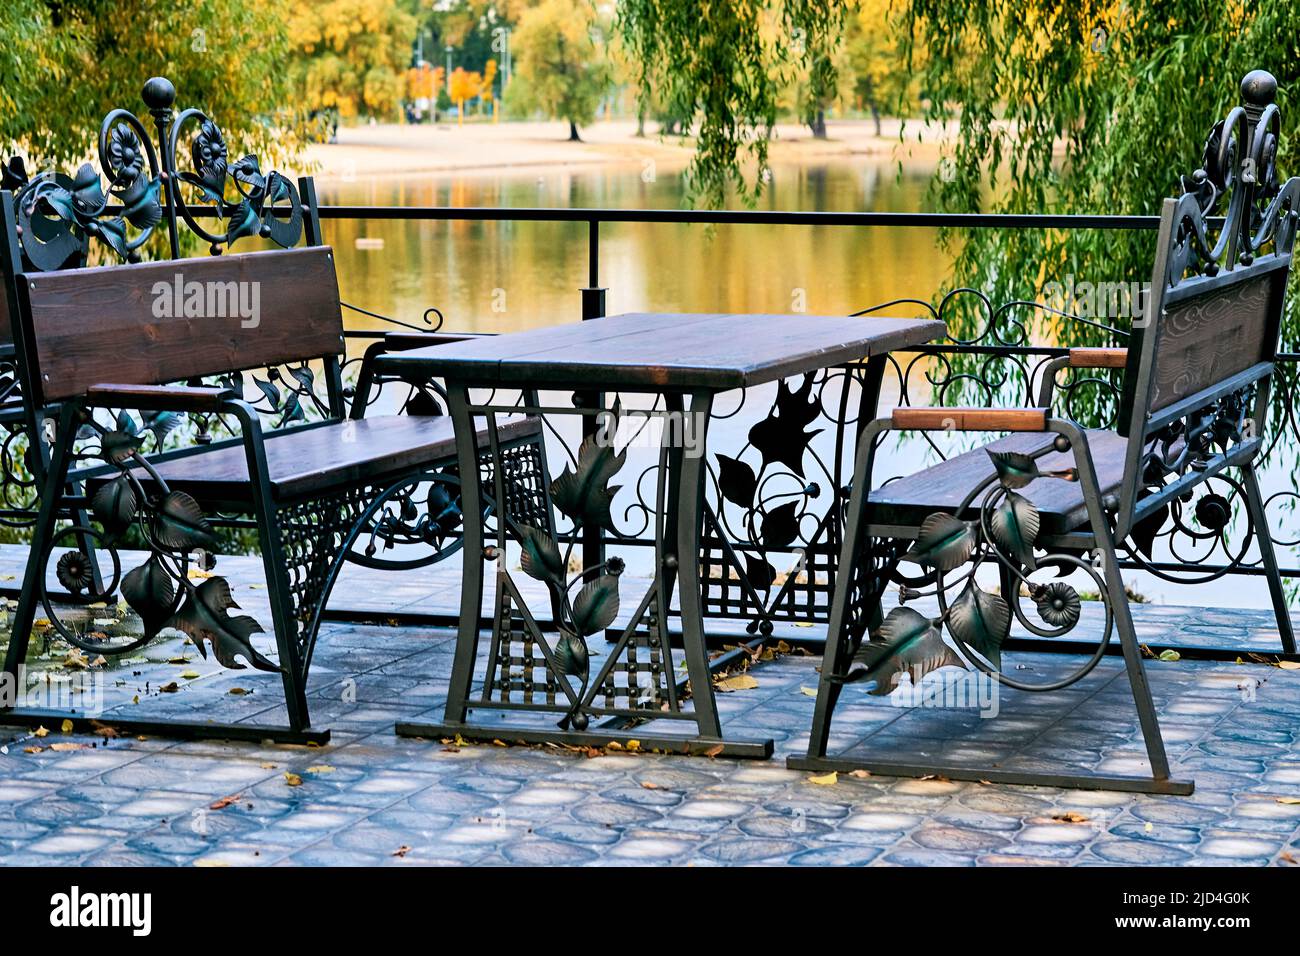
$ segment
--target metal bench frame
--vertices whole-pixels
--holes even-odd
[[[153,529],[146,539],[154,559],[176,569],[170,614],[146,622],[146,635],[208,611],[219,616],[185,628],[200,651],[208,638],[222,663],[236,667],[235,652],[258,668],[281,673],[288,726],[192,721],[118,719],[111,715],[0,709],[0,723],[55,726],[68,718],[77,729],[108,725],[123,733],[324,744],[330,731],[311,727],[305,686],[323,609],[344,563],[366,555],[352,548],[363,534],[374,536],[384,505],[406,500],[422,482],[437,481],[455,490],[457,455],[364,477],[294,498],[277,497],[268,472],[264,428],[258,409],[227,387],[142,380],[138,370],[126,385],[93,385],[83,393],[46,400],[34,308],[49,285],[67,285],[73,276],[59,275],[60,283],[42,281],[42,269],[84,264],[90,236],[99,237],[130,263],[158,223],[166,224],[172,259],[180,259],[179,222],[210,244],[214,256],[240,237],[258,235],[287,248],[305,234],[307,247],[320,247],[332,276],[332,255],[322,244],[314,186],[308,177],[294,185],[275,172],[261,178],[254,165],[235,178],[241,197],[232,203],[225,199],[226,168],[178,174],[175,160],[180,133],[193,124],[199,129],[191,149],[196,161],[226,149],[218,128],[197,109],[172,118],[173,88],[157,77],[145,85],[144,97],[156,124],[159,146],[156,150],[144,122],[126,110],[113,110],[100,128],[100,156],[114,194],[126,211],[105,206],[64,221],[34,215],[39,191],[56,191],[57,206],[76,181],[48,175],[32,181],[17,206],[11,192],[0,193],[0,255],[5,266],[6,298],[14,332],[16,362],[33,447],[41,445],[41,423],[55,418],[54,441],[41,461],[40,509],[4,668],[18,688],[38,604],[51,608],[45,582],[57,543],[71,537],[88,563],[83,597],[104,594],[123,580],[113,537],[92,527],[90,512],[102,526],[102,513],[82,491],[87,480],[115,478],[136,489],[130,520]],[[224,613],[233,606],[221,577],[186,585],[190,548],[206,548],[208,519],[172,493],[156,470],[159,463],[233,446],[243,447],[252,490],[249,496],[267,578],[279,664],[262,657],[247,638],[261,627],[250,618],[230,618]],[[95,408],[125,408],[227,417],[238,425],[238,438],[147,456],[123,441],[124,434],[94,424]],[[324,420],[274,429],[278,435],[347,420],[340,361],[343,348],[341,316],[321,314],[339,327],[318,352],[275,361],[322,362],[326,392]],[[169,182],[179,178],[202,191],[230,223],[224,235],[208,231]],[[88,468],[77,465],[86,455],[76,445],[88,431],[97,432],[103,463]],[[215,276],[237,260],[202,258],[185,260],[191,270]],[[156,530],[169,504],[191,527],[161,536]],[[116,146],[126,141],[144,153],[135,169],[124,172]],[[94,556],[108,542],[114,579],[105,585]],[[139,266],[108,266],[125,287],[139,282]],[[541,456],[540,436],[516,438],[523,454]],[[149,189],[156,190],[157,215],[141,214],[133,203],[150,203]],[[247,261],[290,253],[260,252],[234,258]],[[352,417],[364,415],[365,400],[353,404]],[[224,370],[236,375],[249,366]],[[72,527],[55,530],[62,519]]]
[[[1286,285],[1300,207],[1300,177],[1279,184],[1275,165],[1280,124],[1274,77],[1257,70],[1242,80],[1243,103],[1209,134],[1201,171],[1183,180],[1183,195],[1164,201],[1148,307],[1131,349],[1077,349],[1047,369],[1037,409],[901,408],[865,427],[859,439],[846,531],[807,756],[789,758],[791,768],[821,771],[863,769],[874,773],[1020,784],[1183,794],[1192,792],[1193,782],[1172,778],[1115,548],[1137,523],[1202,482],[1236,467],[1255,539],[1262,553],[1284,652],[1295,653],[1295,640],[1253,463],[1261,451]],[[874,678],[877,694],[891,692],[887,679],[903,669],[904,636],[931,655],[916,675],[944,664],[959,664],[1020,690],[1053,691],[1083,678],[1105,654],[1113,625],[1117,631],[1150,767],[1150,777],[1040,772],[999,767],[881,761],[827,754],[833,714],[845,683]],[[934,514],[919,526],[872,524],[870,517],[874,454],[884,433],[897,429],[1050,433],[1058,436],[1035,455],[1012,460],[994,455],[995,474],[976,486],[953,514]],[[1000,648],[1014,617],[1034,629],[1020,608],[1021,583],[1029,586],[1049,638],[1068,631],[1079,621],[1078,594],[1031,583],[1026,575],[1025,553],[1035,563],[1092,571],[1108,618],[1096,654],[1067,679],[1033,686],[1000,673]],[[1104,495],[1083,427],[1050,413],[1053,373],[1064,366],[1126,369],[1118,432],[1129,439],[1119,495]],[[991,529],[992,509],[1022,507],[1012,496],[1039,473],[1035,460],[1050,452],[1073,452],[1074,473],[1036,478],[1079,481],[1088,523],[1065,534],[1008,536],[1007,527],[1038,526],[1037,514]],[[1247,339],[1237,354],[1224,344],[1226,369],[1194,360],[1196,343],[1177,341],[1215,297],[1260,293],[1253,308],[1246,299],[1227,305]],[[970,577],[957,601],[947,601],[944,575],[981,559],[998,563],[1001,595],[985,594]],[[931,621],[905,605],[933,585],[941,615]],[[883,618],[880,600],[891,581],[904,583],[903,604]],[[1231,200],[1216,239],[1210,219],[1225,196]],[[920,579],[900,576],[899,562],[919,563],[925,571]],[[1183,370],[1185,383],[1169,375],[1170,364],[1190,357]],[[982,497],[978,522],[958,521]],[[1089,553],[1101,567],[1080,560]],[[941,644],[944,627],[954,640]]]

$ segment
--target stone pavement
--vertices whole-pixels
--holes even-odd
[[[1247,661],[1152,661],[1148,668],[1176,775],[1195,778],[1196,793],[1184,798],[841,775],[831,784],[785,769],[784,758],[806,746],[819,658],[792,653],[751,669],[757,687],[719,695],[724,724],[733,734],[774,737],[778,754],[769,762],[610,753],[594,756],[543,748],[466,746],[395,738],[394,720],[439,719],[454,639],[446,629],[335,623],[322,632],[310,683],[314,724],[333,729],[332,743],[321,748],[83,736],[0,727],[0,864],[359,864],[748,864],[1234,864],[1290,866],[1300,859],[1300,672]],[[853,746],[865,733],[873,756],[988,759],[1038,766],[1066,763],[1127,773],[1142,773],[1143,752],[1121,664],[1112,656],[1065,695],[1000,694],[997,717],[983,720],[971,711],[905,710],[850,686],[835,729],[835,748]],[[106,671],[106,703],[133,715],[283,723],[278,677],[223,669],[174,639]],[[1142,640],[1190,639],[1264,650],[1277,635],[1268,612],[1137,606]],[[242,605],[259,616],[255,561],[222,559]],[[1081,657],[1018,652],[1007,657],[1020,676],[1038,680]],[[395,586],[365,591],[376,602],[406,594]],[[56,674],[61,650],[54,646],[44,658]]]

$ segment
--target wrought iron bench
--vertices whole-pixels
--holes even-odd
[[[1191,793],[1192,783],[1172,780],[1114,543],[1198,484],[1233,470],[1265,568],[1284,652],[1295,653],[1295,640],[1254,466],[1264,443],[1264,428],[1300,202],[1300,177],[1279,184],[1275,163],[1280,125],[1274,77],[1257,70],[1242,81],[1243,103],[1210,133],[1200,171],[1183,180],[1182,195],[1164,201],[1148,304],[1128,349],[1074,349],[1057,366],[1125,369],[1117,431],[1087,430],[1050,410],[1055,368],[1048,370],[1037,408],[901,408],[867,426],[860,437],[840,567],[807,757],[790,758],[791,768],[857,770],[902,775],[941,775],[954,779],[1172,793]],[[832,718],[846,683],[874,681],[873,695],[889,695],[905,672],[916,686],[926,674],[946,665],[963,666],[1016,691],[1049,692],[1072,686],[1094,670],[1117,631],[1150,767],[1150,777],[1050,772],[992,766],[874,761],[860,750],[828,757]],[[1060,577],[1078,573],[1094,581],[1106,620],[1095,653],[1066,675],[1036,682],[1001,668],[1001,649],[1014,620],[1039,637],[1061,637],[1081,621],[1080,594]],[[1008,436],[917,474],[872,489],[873,461],[880,439],[889,430],[1005,432]],[[983,564],[997,569],[1001,585],[997,593],[978,584],[974,573]],[[890,580],[902,583],[900,606],[882,614],[882,599]],[[937,617],[912,606],[921,597],[937,598]],[[1231,197],[1218,237],[1210,217]],[[1043,569],[1059,572],[1056,581],[1033,580]],[[903,573],[899,562],[920,567],[916,574]]]
[[[347,414],[341,368],[345,345],[333,252],[322,244],[314,187],[309,177],[294,185],[275,172],[262,177],[251,157],[231,166],[241,200],[225,201],[225,145],[215,124],[193,109],[169,119],[174,92],[165,80],[151,80],[144,91],[163,143],[161,160],[139,118],[121,109],[108,115],[100,134],[101,158],[121,211],[107,210],[97,172],[85,165],[76,178],[46,177],[0,196],[0,243],[23,407],[37,448],[43,421],[56,418],[22,594],[14,614],[4,670],[19,687],[38,605],[55,633],[93,649],[95,618],[84,610],[124,601],[143,623],[140,638],[105,650],[132,649],[167,628],[178,629],[224,666],[281,673],[289,725],[115,719],[108,715],[0,710],[0,723],[101,722],[131,733],[323,743],[330,732],[311,728],[305,686],[324,607],[344,563],[374,554],[367,543],[410,535],[426,543],[459,536],[458,481],[453,429],[437,402],[407,403],[403,414],[364,417],[365,399]],[[227,580],[211,574],[215,513],[251,516],[265,570],[278,661],[261,654],[251,640],[264,626],[236,608]],[[179,134],[188,122],[199,129],[190,148],[199,169],[184,180],[217,205],[228,225],[223,235],[207,231],[184,202],[174,163]],[[179,254],[178,222],[212,245],[213,257],[134,263],[157,224],[166,223],[172,254]],[[541,457],[538,423],[520,416],[510,422],[502,443]],[[305,233],[305,247],[216,256],[239,237],[256,236],[292,248]],[[198,420],[201,441],[189,447],[160,450],[183,415]],[[130,264],[83,268],[91,236],[102,240]],[[259,369],[279,370],[255,381],[262,396],[246,399],[244,373]],[[318,380],[327,392],[311,422],[303,408]],[[129,531],[146,554],[137,567],[124,567]],[[65,590],[65,602],[51,600],[51,576]],[[216,441],[211,431],[219,422],[235,436]],[[256,314],[230,305],[257,301]],[[83,613],[62,614],[68,601]],[[424,395],[436,384],[415,383]]]

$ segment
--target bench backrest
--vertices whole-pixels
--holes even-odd
[[[144,123],[130,111],[114,110],[105,117],[99,133],[100,172],[87,163],[74,177],[46,174],[29,178],[18,160],[4,167],[0,220],[0,270],[4,273],[5,295],[0,298],[0,349],[11,340],[31,421],[41,406],[82,395],[89,386],[102,383],[153,385],[324,359],[331,415],[342,416],[339,356],[343,351],[343,330],[332,250],[321,244],[319,216],[311,178],[291,182],[274,171],[263,175],[254,156],[227,163],[228,150],[219,127],[198,110],[185,110],[173,118],[174,89],[166,79],[153,78],[141,94],[158,128],[157,144]],[[165,231],[171,260],[140,264],[140,250],[156,231]],[[222,251],[244,237],[266,237],[283,249],[224,256]],[[98,238],[122,264],[86,268],[90,237]],[[183,228],[209,245],[212,257],[181,258]],[[190,169],[177,169],[181,133],[190,133]],[[187,206],[186,192],[218,211],[219,219]],[[291,249],[304,235],[308,248]]]
[[[327,245],[304,248],[22,275],[20,282],[23,339],[29,339],[26,355],[36,403],[56,402],[83,395],[90,386],[103,383],[154,385],[338,355],[343,349],[343,330],[332,250]]]
[[[1116,531],[1120,535],[1171,500],[1227,468],[1251,462],[1261,452],[1300,201],[1300,178],[1277,185],[1275,161],[1281,116],[1273,103],[1277,84],[1269,74],[1257,70],[1242,81],[1245,106],[1236,108],[1210,135],[1201,171],[1184,181],[1184,195],[1164,201],[1151,283],[1143,315],[1134,322],[1117,427],[1129,442]],[[1230,202],[1217,235],[1209,220],[1224,199]]]

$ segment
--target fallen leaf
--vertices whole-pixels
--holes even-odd
[[[116,738],[120,735],[116,728],[110,725],[101,723],[102,722],[91,720],[92,732],[96,735],[106,738]]]
[[[201,676],[199,672],[192,670],[188,670],[183,672],[180,676],[183,679],[196,679]]]
[[[1287,805],[1300,805],[1300,798],[1288,797],[1280,797],[1275,799],[1277,803]]]
[[[50,745],[49,749],[55,751],[72,751],[92,749],[93,745],[88,743],[78,742],[57,742]]]
[[[195,861],[194,866],[205,868],[223,868],[231,866],[228,862],[222,860],[208,859],[206,858]]]
[[[242,793],[224,797],[211,803],[209,807],[210,810],[220,810],[237,802],[242,797]]]
[[[1283,851],[1279,856],[1279,860],[1293,865],[1297,864],[1297,861],[1293,855],[1288,851]]]
[[[273,763],[269,762],[265,762],[260,765],[261,769],[277,769],[277,765]]]
[[[189,663],[190,659],[186,656],[179,656],[168,659],[167,663],[177,665]]]
[[[285,779],[288,786],[293,787],[301,786],[303,782],[301,777],[297,774],[290,772],[284,772]]]
[[[1089,818],[1079,813],[1071,811],[1064,811],[1051,816],[1052,821],[1076,824],[1088,822]]]
[[[809,697],[816,698],[818,693],[817,689],[805,686],[801,686],[800,689],[801,694]]]
[[[1171,649],[1167,649],[1158,654],[1158,659],[1165,662],[1175,662],[1181,660],[1181,655],[1175,650]]]
[[[178,684],[173,681],[159,687],[159,691],[162,693],[176,693],[179,689]]]
[[[724,749],[723,744],[717,744],[703,751],[703,755],[712,758],[716,757],[722,753]]]
[[[835,785],[838,781],[838,771],[832,771],[826,774],[818,776],[813,776],[808,778],[808,782],[816,785],[825,786]]]
[[[849,775],[856,778],[867,778],[872,776],[871,772],[863,769],[856,769],[851,771]]]
[[[661,789],[659,785],[654,783],[650,781],[644,781],[641,783],[641,787],[648,790],[656,790]]]
[[[402,845],[395,851],[391,855],[395,857],[403,858],[411,851],[411,847],[407,845]]]
[[[306,773],[317,774],[326,774],[334,772],[335,768],[329,765],[314,765],[306,769]]]
[[[43,726],[38,726],[34,732],[33,730],[33,737],[42,738],[49,734],[49,730]]]
[[[628,740],[625,746],[629,752],[634,752],[639,751],[641,746],[640,741],[636,739]]]
[[[24,748],[24,753],[35,754],[43,752],[44,748],[39,746],[32,746]]]
[[[229,689],[228,693],[232,695],[245,695],[251,693],[249,690],[241,687],[233,687]]]
[[[1144,826],[1144,832],[1148,833],[1153,832],[1154,828],[1153,823],[1147,822]]]
[[[62,722],[60,729],[62,733],[67,734],[72,733],[74,729],[73,721],[65,718]]]
[[[492,739],[492,745],[500,747],[507,747],[508,745],[503,741],[499,739]]]
[[[717,689],[723,692],[732,692],[758,688],[759,684],[757,680],[748,674],[740,674],[721,680],[715,685]]]
[[[1277,666],[1281,669],[1288,670],[1300,670],[1300,662],[1286,660],[1278,662]]]
[[[609,741],[606,746],[606,749],[610,751],[621,751],[624,749],[622,744],[617,741]]]

